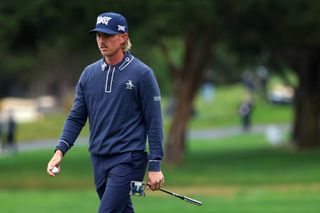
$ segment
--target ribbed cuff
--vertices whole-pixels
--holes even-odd
[[[59,140],[59,142],[57,146],[56,145],[56,149],[57,149],[61,150],[64,154],[70,149],[70,145],[65,141],[63,140]]]
[[[161,161],[153,160],[149,160],[148,167],[148,171],[154,171],[156,172],[161,171]]]

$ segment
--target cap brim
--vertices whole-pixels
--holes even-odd
[[[100,28],[96,28],[91,30],[90,29],[89,34],[97,33],[95,32],[100,32],[111,35],[119,34],[119,32],[113,31],[108,29]]]

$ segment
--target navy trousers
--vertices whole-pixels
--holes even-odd
[[[142,151],[137,151],[135,152],[131,152],[123,153],[115,155],[107,156],[97,156],[91,155],[91,159],[93,164],[94,174],[94,180],[97,193],[100,199],[99,213],[133,213],[134,211],[131,201],[129,193],[130,193],[130,181],[142,181],[144,176],[147,164],[147,153]]]

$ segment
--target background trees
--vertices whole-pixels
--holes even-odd
[[[126,0],[114,1],[92,1],[80,0],[76,3],[70,0],[58,1],[33,0],[27,3],[19,0],[12,0],[1,3],[0,8],[1,38],[0,51],[0,96],[10,95],[31,96],[47,93],[62,96],[74,85],[84,66],[100,57],[93,37],[88,37],[86,32],[93,27],[96,15],[107,10],[123,13],[128,18],[130,37],[134,44],[133,53],[151,65],[157,73],[161,85],[165,93],[173,95],[175,102],[175,111],[167,139],[167,156],[169,161],[179,164],[183,159],[186,140],[185,136],[187,124],[191,114],[194,99],[208,68],[214,69],[216,84],[232,82],[239,78],[242,68],[263,64],[271,68],[275,72],[281,72],[286,69],[297,75],[299,81],[296,88],[295,115],[292,132],[292,140],[301,148],[320,146],[319,122],[320,116],[319,81],[320,7],[319,1],[311,0],[307,1],[249,0],[240,1],[232,0],[193,0],[164,2],[159,0],[148,1],[142,0],[130,1]]]
[[[230,28],[232,38],[230,43],[236,50],[240,48],[247,54],[265,55],[265,61],[269,66],[273,67],[275,72],[282,72],[287,66],[298,78],[298,83],[295,89],[295,101],[294,105],[295,113],[292,134],[292,141],[300,148],[312,148],[320,145],[319,125],[320,115],[320,88],[319,84],[320,80],[320,60],[319,62],[320,46],[319,27],[320,4],[316,1],[248,1],[242,2],[241,7],[237,5],[237,1],[223,1],[220,11],[224,11],[226,23]],[[222,10],[227,7],[229,10]],[[234,23],[236,19],[238,23]]]

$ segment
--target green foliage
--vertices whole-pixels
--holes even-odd
[[[170,73],[168,69],[168,65],[163,55],[163,50],[158,46],[154,46],[150,49],[149,47],[149,54],[144,55],[140,48],[136,51],[133,52],[138,55],[142,55],[143,59],[154,71],[156,75],[159,84],[161,88],[162,95],[168,96],[172,95],[172,86],[173,88],[172,82],[174,82],[173,78],[172,73]],[[170,47],[170,51],[168,52],[168,56],[171,60],[174,66],[178,67],[182,67],[182,60],[184,48],[183,44],[181,39],[174,38],[164,39],[163,41],[165,45]]]
[[[60,95],[66,91],[53,90],[49,88],[58,87],[61,83],[61,76],[67,76],[65,79],[69,85],[75,83],[81,72],[87,64],[100,57],[97,50],[94,37],[88,35],[87,33],[95,24],[96,16],[104,10],[113,10],[120,11],[121,5],[112,1],[89,1],[81,0],[76,3],[70,0],[62,1],[56,1],[34,0],[27,3],[18,0],[14,1],[7,1],[1,5],[0,19],[2,24],[2,29],[0,33],[0,39],[7,42],[2,42],[0,48],[0,63],[4,65],[0,69],[0,96],[9,95],[23,96],[28,95],[30,90],[34,91],[35,96],[49,93],[55,95]],[[40,90],[36,88],[43,88],[46,90]]]
[[[234,0],[220,2],[221,3],[219,8],[223,11],[230,10],[224,18],[225,24],[228,24],[232,43],[236,43],[240,47],[236,50],[241,51],[241,47],[245,52],[252,47],[252,51],[255,48],[259,48],[263,51],[267,51],[271,49],[292,48],[311,47],[314,45],[318,47],[320,43],[319,36],[320,30],[315,26],[319,26],[319,22],[320,6],[319,2],[314,0],[308,1],[299,0],[295,1],[283,1],[269,0],[255,1],[250,0],[241,2]],[[245,46],[240,45],[245,43]]]
[[[84,66],[100,57],[95,45],[95,41],[86,34],[93,27],[97,14],[106,11],[117,11],[122,13],[127,17],[130,30],[130,36],[134,45],[133,51],[141,58],[145,59],[152,55],[157,56],[150,59],[155,70],[159,67],[162,73],[168,71],[162,60],[163,56],[159,48],[159,43],[165,42],[173,52],[179,51],[176,44],[171,44],[170,39],[181,40],[190,32],[195,32],[194,45],[210,30],[214,30],[214,39],[217,43],[212,64],[217,73],[216,79],[222,83],[236,80],[237,73],[244,65],[253,67],[257,64],[264,63],[268,54],[266,50],[272,47],[304,46],[317,46],[319,42],[319,13],[320,7],[318,1],[295,1],[253,0],[241,1],[229,0],[225,1],[193,0],[184,1],[176,0],[164,3],[159,0],[147,1],[143,0],[133,1],[92,1],[80,0],[76,3],[70,0],[58,1],[33,0],[25,4],[22,0],[4,1],[0,7],[0,18],[1,26],[0,39],[4,41],[0,45],[0,62],[2,66],[0,70],[0,95],[9,94],[14,90],[20,95],[32,88],[35,82],[41,82],[48,87],[56,86],[60,78],[56,77],[52,78],[54,82],[49,82],[41,73],[54,73],[58,76],[67,72],[71,74],[71,83],[75,82]],[[168,81],[170,74],[161,75],[161,83],[166,88],[170,88]],[[28,72],[29,76],[38,76],[38,78],[26,78],[25,72]],[[184,56],[179,54],[179,64]],[[6,84],[14,80],[14,85]],[[37,91],[37,93],[45,93],[48,91]],[[248,49],[252,54],[248,56]]]

